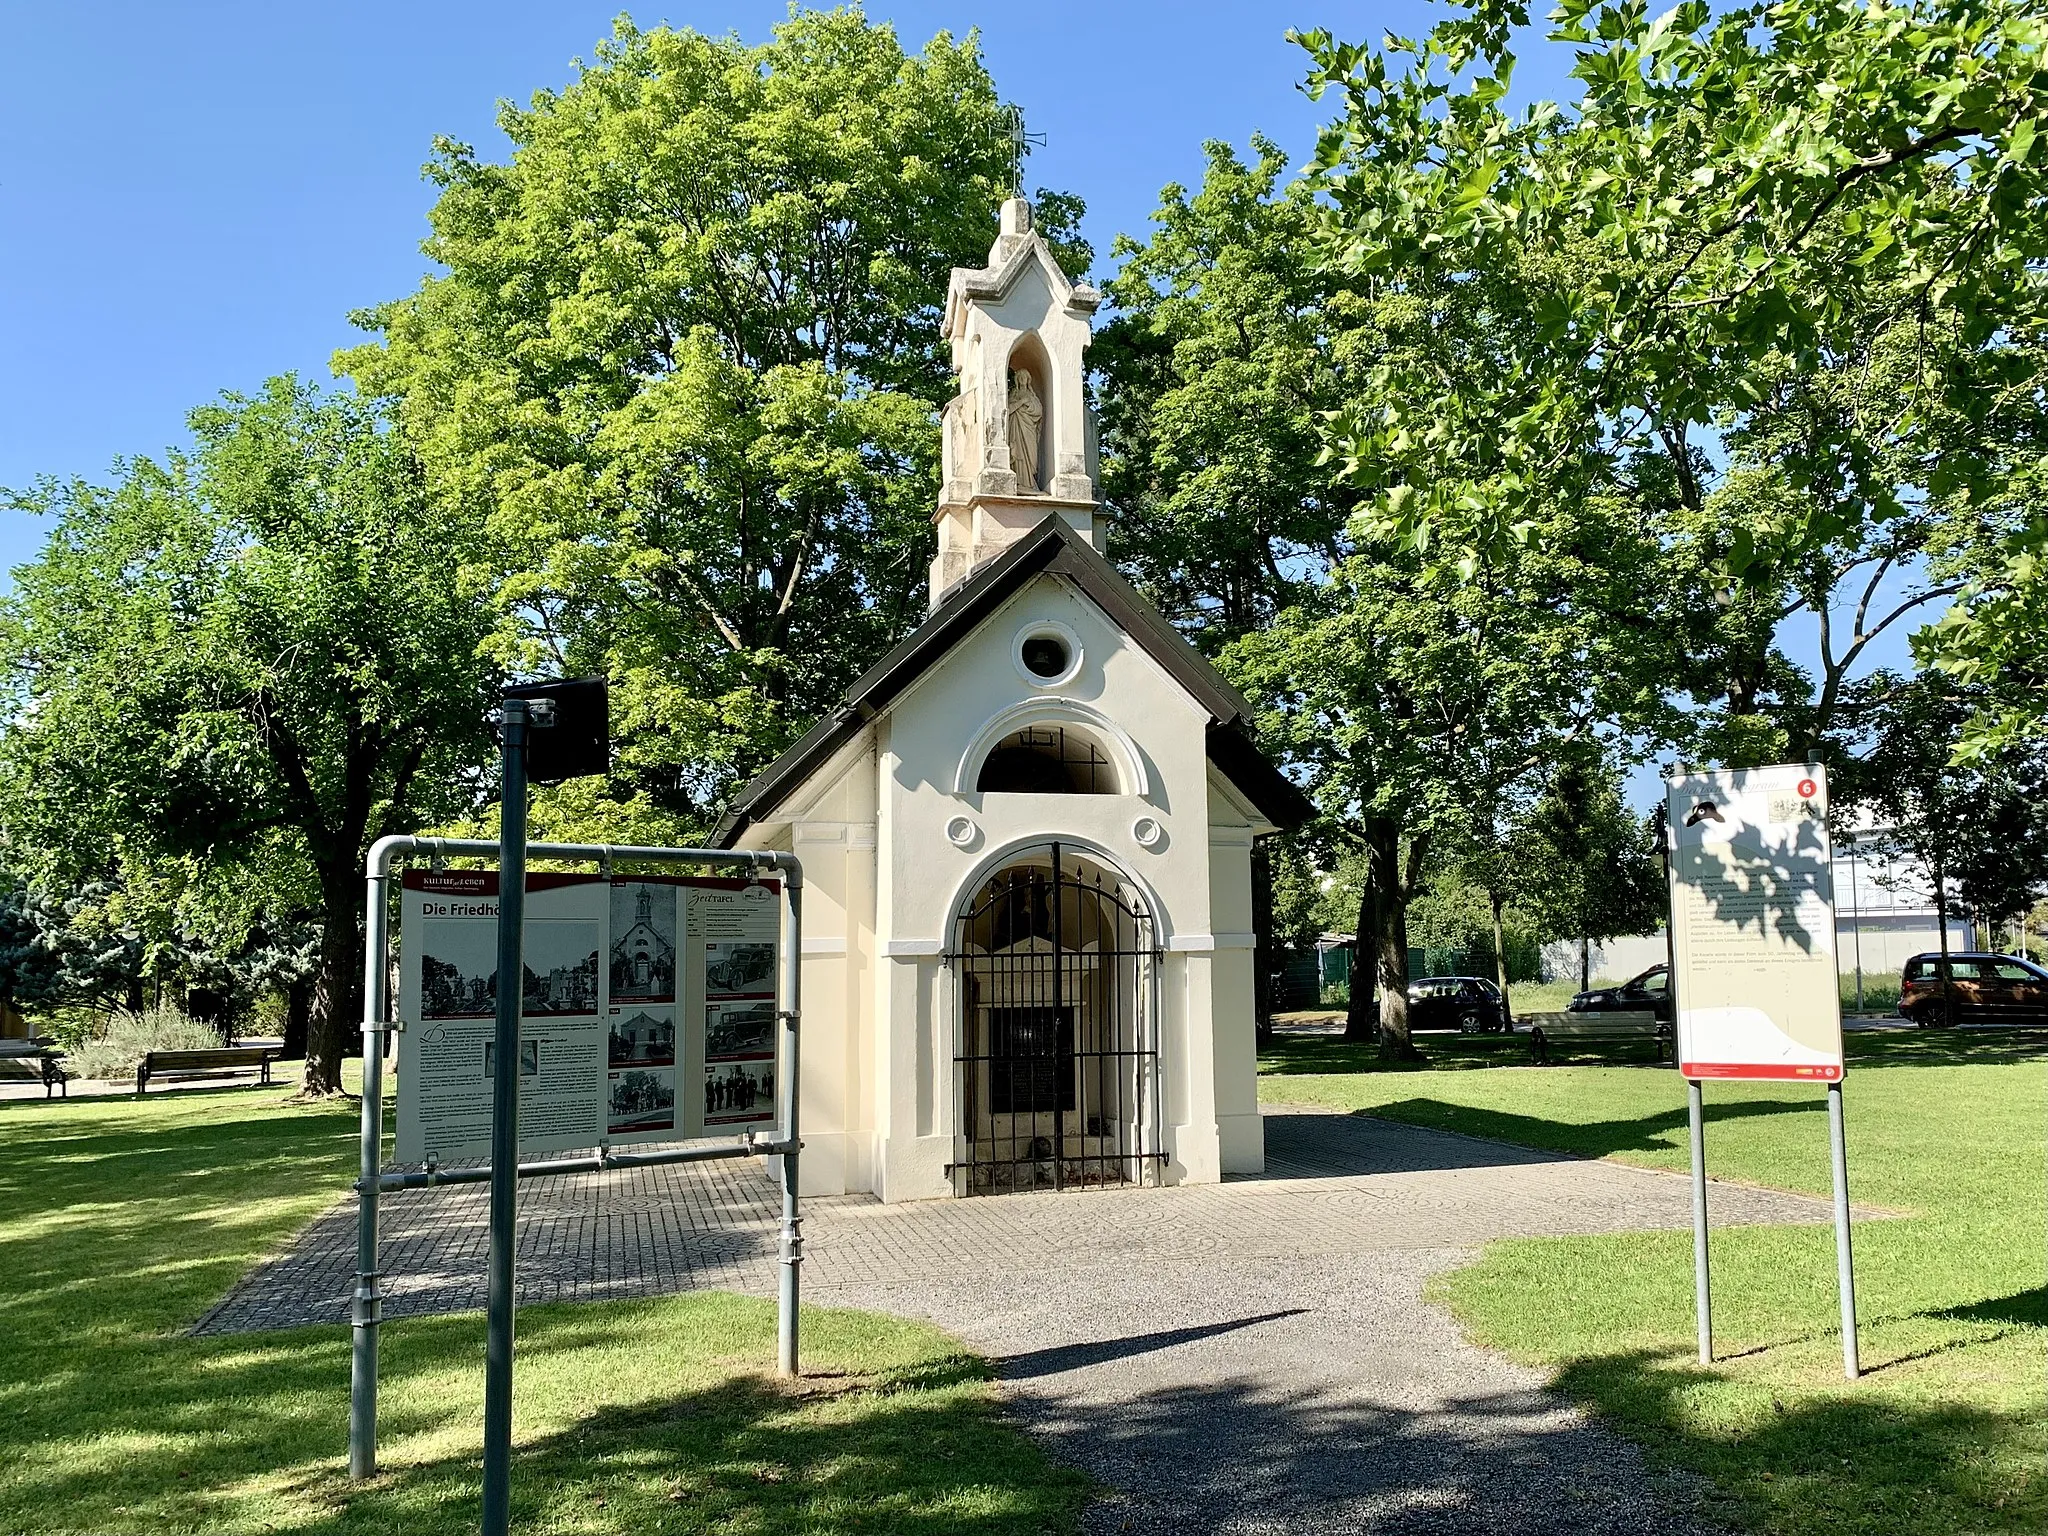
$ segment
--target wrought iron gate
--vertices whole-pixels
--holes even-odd
[[[958,1194],[1156,1183],[1163,1160],[1157,1037],[1159,960],[1152,917],[1135,891],[1054,843],[993,875],[958,918],[947,958],[957,979],[959,1005],[955,1087],[960,1116],[952,1174]]]

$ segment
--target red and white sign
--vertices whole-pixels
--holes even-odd
[[[1760,769],[1677,773],[1667,781],[1674,980],[1679,1068],[1688,1077],[1838,1082],[1844,1069],[1834,934],[1831,847],[1825,817],[1826,777],[1820,765],[1787,765]]]

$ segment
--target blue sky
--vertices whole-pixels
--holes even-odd
[[[23,485],[40,473],[103,475],[111,458],[181,441],[183,413],[223,388],[247,389],[286,368],[325,376],[332,350],[356,338],[345,319],[351,308],[411,291],[427,267],[418,249],[432,192],[418,174],[437,132],[496,150],[495,102],[567,81],[571,62],[607,33],[620,0],[422,4],[355,0],[350,4],[18,4],[0,16],[0,55],[13,65],[0,110],[0,438],[0,485]],[[1204,138],[1244,141],[1259,127],[1306,155],[1320,111],[1297,90],[1303,56],[1283,39],[1289,24],[1320,24],[1352,37],[1425,27],[1431,7],[1418,3],[1288,8],[1256,3],[879,4],[868,14],[894,21],[907,43],[979,25],[998,86],[1049,139],[1027,168],[1028,182],[1079,192],[1090,204],[1088,233],[1103,254],[1115,232],[1142,229],[1163,183],[1198,176]],[[718,0],[633,15],[758,40],[787,12],[777,0]],[[0,515],[0,570],[33,553],[37,535],[21,514]]]
[[[184,413],[224,388],[245,390],[286,369],[325,378],[332,350],[358,338],[345,319],[352,308],[411,291],[428,266],[418,249],[433,191],[418,175],[436,133],[499,151],[495,105],[568,80],[572,61],[608,32],[620,0],[504,0],[435,4],[95,4],[74,0],[0,9],[0,57],[12,67],[0,113],[0,486],[23,486],[41,474],[103,478],[116,455],[155,452],[182,439]],[[1424,3],[1291,5],[1145,0],[988,5],[876,0],[868,14],[893,21],[908,44],[978,26],[999,88],[1049,140],[1028,165],[1026,181],[1082,194],[1099,259],[1117,232],[1143,232],[1162,184],[1199,177],[1202,141],[1267,131],[1305,159],[1323,111],[1298,91],[1304,56],[1283,38],[1289,25],[1321,26],[1355,40],[1423,30],[1440,10]],[[683,8],[635,10],[642,26],[665,20],[758,41],[787,11],[778,0],[710,0]],[[35,553],[41,532],[23,513],[0,513],[0,573]],[[1555,96],[1564,90],[1562,59],[1527,57],[1515,76],[1518,96]]]

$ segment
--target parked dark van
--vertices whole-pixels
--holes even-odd
[[[1410,1029],[1456,1029],[1462,1033],[1499,1033],[1509,1030],[1508,1009],[1497,985],[1489,979],[1463,976],[1424,977],[1412,982],[1408,989]]]
[[[1947,958],[1948,982],[1945,988],[1941,973],[1943,958],[1938,952],[1912,956],[1902,970],[1900,1013],[1921,1027],[1936,1027],[1952,1022],[1947,993],[1953,993],[1953,1022],[2048,1023],[2048,970],[2033,962],[2013,956],[1978,952],[1951,953]]]

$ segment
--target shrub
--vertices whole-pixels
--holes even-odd
[[[192,1020],[177,1009],[166,1006],[139,1013],[116,1013],[100,1034],[78,1042],[70,1051],[65,1066],[77,1076],[90,1079],[115,1080],[132,1077],[143,1056],[153,1050],[208,1049],[221,1045],[220,1033],[214,1027]]]
[[[1865,971],[1863,978],[1863,1003],[1865,1011],[1871,1013],[1891,1013],[1897,1010],[1901,994],[1901,977],[1899,973]],[[1843,971],[1839,979],[1840,994],[1845,1012],[1853,1012],[1856,1001],[1856,981],[1853,971]]]

